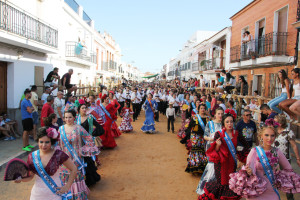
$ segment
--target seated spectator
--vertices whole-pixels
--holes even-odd
[[[6,124],[3,118],[3,116],[0,116],[0,133],[1,133],[6,136],[4,139],[6,141],[15,140],[16,138],[15,134],[14,136],[12,136],[9,134],[10,130],[9,126]]]
[[[250,102],[249,106],[248,104],[250,110],[253,110],[257,108],[256,101],[256,99],[251,99]]]
[[[72,93],[74,90],[74,95],[76,95],[77,87],[76,85],[71,84],[71,77],[73,73],[73,69],[69,69],[68,72],[69,73],[64,74],[61,80],[62,82],[62,87],[63,85],[64,89],[67,89],[68,93]]]
[[[225,81],[224,77],[221,76],[220,73],[218,73],[216,74],[217,82],[217,83],[215,87],[216,87],[216,91],[219,92],[221,91],[219,90],[223,90],[224,81]]]
[[[255,97],[259,96],[258,90],[255,90],[253,96],[254,94],[254,98]]]
[[[226,74],[226,81],[224,89],[228,94],[231,94],[231,90],[235,88],[236,84],[236,80],[229,72],[227,73]]]
[[[271,110],[269,106],[266,104],[262,104],[260,108],[260,109],[262,113],[262,114],[267,115],[267,119],[274,119],[275,117],[278,113],[275,112]]]
[[[60,70],[56,67],[52,70],[54,71],[49,72],[49,73],[46,78],[44,82],[44,86],[51,87],[52,87],[52,89],[50,93],[58,87],[58,85],[53,81],[59,80],[60,76],[58,74],[58,70]]]
[[[277,107],[279,104],[279,103],[287,99],[289,99],[291,98],[290,89],[290,81],[285,70],[284,71],[283,69],[278,72],[279,81],[281,84],[282,89],[281,94],[281,95],[275,98],[270,101],[269,101],[267,105],[273,110],[278,113],[280,114],[283,112]]]
[[[15,120],[9,119],[6,113],[3,113],[3,119],[6,125],[7,124],[9,127],[10,131],[14,133],[19,136],[21,136],[21,134],[19,132],[18,126],[18,122]]]
[[[244,77],[245,76],[240,76],[238,82],[236,86],[237,92],[237,94],[240,94],[244,96],[248,95],[248,84]],[[242,88],[242,92],[241,94],[241,90]]]

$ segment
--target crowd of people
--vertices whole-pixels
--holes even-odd
[[[97,183],[101,178],[97,171],[97,167],[100,163],[100,150],[107,149],[114,149],[117,145],[115,139],[125,133],[133,131],[132,120],[137,121],[143,109],[145,113],[145,120],[140,130],[148,134],[156,134],[155,124],[160,122],[160,116],[165,115],[167,118],[166,131],[177,134],[188,153],[185,172],[195,175],[199,175],[199,185],[195,186],[198,199],[239,199],[243,197],[250,199],[280,199],[278,190],[285,192],[288,199],[293,199],[293,193],[300,193],[300,176],[294,172],[291,166],[290,146],[296,157],[297,165],[300,166],[300,157],[295,140],[295,133],[291,130],[287,116],[296,121],[300,94],[298,90],[300,72],[296,67],[292,72],[293,83],[288,79],[284,70],[279,71],[279,77],[282,88],[281,96],[261,106],[255,98],[249,105],[239,105],[237,100],[225,97],[236,89],[243,94],[248,94],[248,86],[244,77],[240,76],[237,84],[234,77],[228,72],[223,71],[216,74],[217,83],[214,91],[205,89],[209,82],[201,76],[200,80],[194,79],[182,81],[177,78],[169,82],[145,82],[128,85],[124,82],[119,86],[108,90],[105,86],[101,87],[99,94],[92,91],[80,100],[75,97],[75,85],[65,87],[68,91],[64,99],[64,92],[58,92],[55,98],[50,94],[53,88],[58,86],[50,83],[42,96],[41,127],[33,133],[40,149],[29,154],[28,161],[30,175],[14,182],[26,182],[32,179],[35,174],[37,178],[31,193],[31,199],[60,199],[70,196],[74,199],[87,199],[89,191],[88,187]],[[37,123],[33,113],[38,111],[33,105],[39,106],[35,93],[36,87],[30,89],[25,90],[21,106],[23,131],[23,150],[31,151],[32,147],[28,142],[28,138]],[[176,117],[181,119],[181,125],[179,130],[175,130],[174,123]],[[70,77],[62,79],[69,84],[72,70],[68,70]],[[116,122],[119,115],[122,119],[118,127]],[[57,72],[51,75],[54,79],[59,78]]]

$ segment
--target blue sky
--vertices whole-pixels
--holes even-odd
[[[121,48],[124,61],[129,63],[133,61],[135,65],[142,71],[159,72],[164,64],[168,63],[169,59],[176,56],[183,45],[196,30],[203,30],[218,31],[231,24],[230,17],[253,0],[105,0],[76,0],[83,8],[90,18],[95,21],[95,28],[101,32],[106,31],[112,35]]]

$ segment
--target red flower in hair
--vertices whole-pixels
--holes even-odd
[[[228,114],[232,115],[233,118],[236,119],[237,115],[233,109],[226,109],[225,112],[225,114]]]
[[[85,100],[83,99],[79,99],[78,101],[81,105],[84,104],[85,104]]]

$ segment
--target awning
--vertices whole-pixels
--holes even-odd
[[[160,74],[156,74],[154,75],[143,77],[142,78],[150,79],[151,78],[158,76]]]

